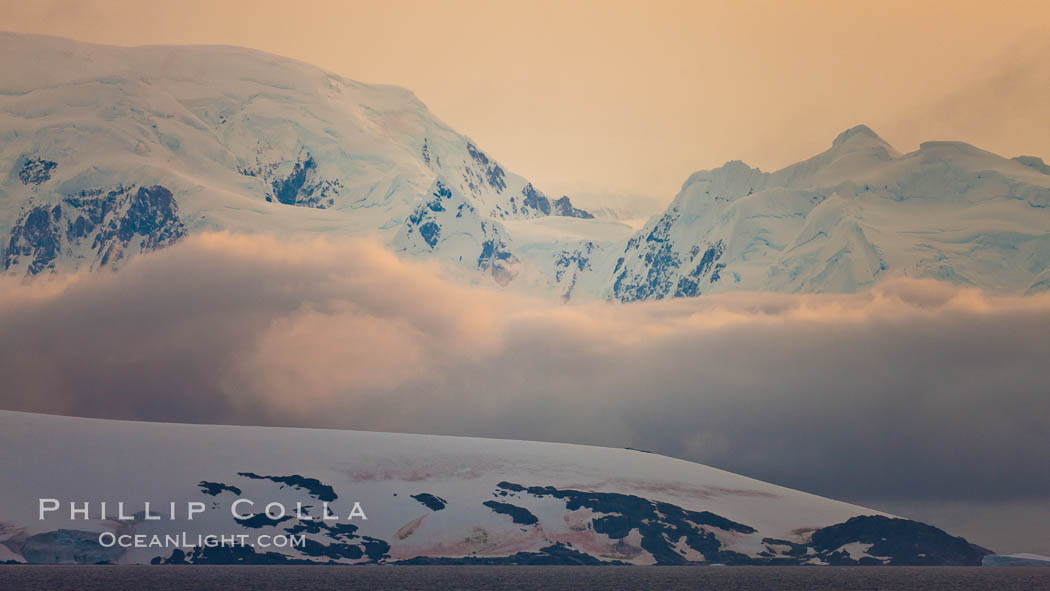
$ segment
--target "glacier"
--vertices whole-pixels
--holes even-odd
[[[410,91],[395,87],[358,83],[290,59],[234,47],[111,47],[22,34],[0,33],[4,65],[0,79],[0,167],[13,172],[0,182],[0,235],[3,239],[3,268],[10,273],[34,274],[109,267],[122,258],[164,246],[185,233],[216,229],[289,235],[377,235],[395,252],[434,257],[504,284],[518,274],[517,258],[503,221],[556,216],[583,219],[593,217],[564,197],[553,199],[496,161],[469,139],[440,122]],[[172,195],[161,218],[126,213],[125,194],[136,196],[144,190]],[[119,232],[119,244],[109,237]]]
[[[603,277],[591,290],[599,296],[628,301],[743,291],[847,293],[863,290],[888,277],[930,278],[1005,293],[1021,294],[1044,290],[1050,255],[1050,178],[1038,158],[1007,159],[960,142],[925,142],[913,153],[901,154],[863,124],[841,133],[826,152],[770,174],[735,160],[713,170],[694,173],[665,212],[655,217],[630,240],[612,265],[611,277]]]
[[[222,46],[112,47],[24,34],[0,33],[0,170],[0,269],[7,274],[32,276],[119,267],[127,258],[172,244],[187,234],[218,230],[283,236],[375,237],[400,256],[435,260],[462,281],[569,301],[597,300],[637,301],[743,291],[842,293],[862,290],[893,276],[928,278],[1010,294],[1036,293],[1050,288],[1050,167],[1035,155],[1006,158],[960,142],[928,142],[903,155],[863,124],[841,133],[826,152],[770,173],[737,161],[692,174],[668,206],[641,226],[617,213],[624,204],[591,200],[592,212],[577,207],[569,197],[552,198],[433,115],[408,89],[356,82],[297,61],[248,49]]]

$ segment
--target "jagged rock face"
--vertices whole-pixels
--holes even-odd
[[[721,278],[721,272],[726,266],[719,261],[725,252],[725,241],[719,240],[713,244],[704,243],[692,245],[686,253],[682,253],[671,235],[672,228],[681,216],[677,209],[672,209],[655,221],[647,234],[634,236],[629,240],[625,253],[637,252],[644,262],[644,275],[630,272],[626,256],[619,258],[613,271],[615,278],[612,288],[612,297],[625,302],[646,299],[662,299],[668,297],[689,297],[701,295],[705,286],[717,283]]]
[[[693,296],[732,291],[852,292],[869,287],[886,276],[903,275],[924,277],[1021,293],[1045,288],[1050,259],[1045,253],[1050,244],[1050,179],[1041,160],[1026,157],[1010,160],[958,142],[926,142],[916,152],[902,155],[864,125],[843,132],[826,152],[771,174],[735,161],[691,176],[667,211],[654,219],[626,243],[605,288],[605,297],[625,301]]]
[[[309,153],[304,151],[298,155],[294,162],[273,162],[264,164],[257,158],[255,167],[240,167],[238,171],[247,176],[260,178],[269,184],[270,190],[265,197],[268,202],[278,202],[282,204],[317,208],[322,209],[334,206],[343,184],[337,178],[331,179],[322,176],[314,159]]]
[[[62,239],[59,223],[62,219],[62,210],[60,204],[50,207],[42,205],[31,208],[15,226],[12,231],[9,243],[4,252],[4,266],[5,270],[17,265],[23,258],[28,261],[25,267],[27,274],[34,275],[48,268],[54,268],[54,262],[60,251]]]
[[[501,285],[506,285],[516,276],[517,272],[515,268],[519,261],[510,251],[507,243],[499,234],[485,240],[482,245],[482,252],[478,255],[477,265],[478,269],[491,275],[496,282]],[[482,222],[482,235],[495,234],[490,230],[491,222]]]
[[[593,219],[594,217],[591,213],[573,206],[569,196],[563,196],[552,203],[552,215],[585,219]]]
[[[601,248],[598,244],[592,241],[583,241],[570,248],[565,249],[555,254],[553,266],[554,270],[553,283],[559,287],[561,291],[560,298],[566,302],[571,300],[580,278],[586,274],[593,272],[592,258]]]
[[[467,143],[466,147],[467,151],[480,171],[476,173],[474,168],[466,167],[464,171],[468,185],[475,191],[480,190],[479,183],[484,182],[499,194],[506,188],[506,174],[498,164],[490,160],[487,155],[471,143]]]
[[[52,161],[43,159],[39,157],[32,157],[27,159],[19,171],[18,176],[19,180],[25,185],[39,185],[50,180],[52,170],[57,167],[57,163]]]
[[[511,250],[509,235],[501,224],[495,220],[485,219],[470,202],[440,180],[435,182],[428,200],[415,208],[402,225],[392,243],[398,251],[414,255],[427,255],[438,253],[451,262],[465,266],[489,276],[500,285],[506,285],[517,275],[518,259]]]
[[[131,254],[156,250],[175,243],[187,233],[178,213],[178,206],[171,192],[163,186],[141,187],[118,186],[107,190],[99,189],[87,190],[64,198],[54,205],[43,204],[30,207],[15,224],[3,255],[4,270],[21,270],[31,276],[46,270],[55,270],[62,256],[86,263],[92,268],[113,266]]]
[[[508,204],[495,207],[493,215],[501,219],[524,219],[551,216],[573,217],[586,219],[590,219],[594,216],[584,210],[574,208],[569,197],[565,196],[553,201],[529,183],[522,188],[519,194],[513,194],[508,197]]]

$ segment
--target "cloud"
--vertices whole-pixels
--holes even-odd
[[[548,440],[650,449],[835,498],[871,501],[886,509],[951,503],[976,506],[1046,502],[1050,488],[1050,394],[1050,296],[1002,297],[928,281],[896,280],[855,295],[744,294],[626,305],[600,302],[568,305],[444,281],[438,267],[401,261],[372,242],[279,241],[273,238],[212,234],[192,238],[171,249],[135,259],[118,273],[103,272],[25,283],[9,277],[0,282],[0,408],[126,419],[331,427]]]
[[[917,95],[913,105],[898,105],[898,111],[883,113],[877,122],[877,130],[893,139],[898,150],[911,150],[922,142],[933,140],[953,140],[964,141],[1006,157],[1029,155],[1050,159],[1050,144],[1039,126],[1032,125],[1032,121],[1045,121],[1050,115],[1050,80],[1046,65],[1050,55],[1050,42],[1045,32],[1018,36],[1004,51],[974,63],[965,77],[937,92]]]

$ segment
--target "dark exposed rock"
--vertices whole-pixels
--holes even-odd
[[[198,485],[204,493],[212,496],[216,496],[224,491],[229,491],[238,496],[242,494],[242,490],[237,487],[221,483],[205,481],[201,481]]]
[[[589,219],[594,217],[590,212],[573,207],[570,197],[564,196],[556,200],[552,201],[529,182],[522,189],[520,195],[510,195],[506,206],[497,206],[493,212],[496,217],[505,218],[531,218],[549,216],[559,216]],[[470,178],[467,185],[471,185]]]
[[[177,205],[170,191],[161,186],[154,186],[149,188],[139,187],[137,191],[128,190],[127,197],[123,202],[123,215],[118,218],[110,218],[108,222],[100,227],[93,241],[93,246],[98,249],[100,256],[98,263],[100,267],[122,259],[128,246],[134,238],[139,237],[139,247],[146,252],[172,244],[185,235],[186,231],[177,214]]]
[[[162,186],[136,187],[118,186],[107,190],[99,189],[87,190],[65,197],[60,204],[34,206],[24,213],[13,228],[2,258],[5,271],[15,265],[24,265],[27,274],[34,275],[48,269],[54,269],[57,257],[67,252],[79,258],[74,265],[82,260],[85,245],[94,253],[94,259],[86,262],[97,267],[108,266],[124,258],[130,249],[151,251],[173,244],[186,235],[186,229],[179,217],[177,203],[169,190]]]
[[[12,230],[7,249],[4,254],[4,269],[8,269],[23,257],[30,258],[26,268],[29,275],[35,275],[46,269],[54,267],[54,263],[61,247],[61,234],[59,230],[59,222],[61,218],[61,207],[57,205],[53,206],[40,205],[32,208],[18,221]]]
[[[435,190],[429,200],[416,208],[407,220],[407,230],[410,234],[414,230],[419,232],[424,241],[431,249],[435,247],[440,239],[441,233],[441,227],[436,215],[447,211],[445,203],[452,198],[452,191],[439,179],[435,184]]]
[[[511,252],[502,227],[497,223],[482,219],[477,210],[441,180],[436,180],[431,196],[426,201],[418,205],[405,221],[398,240],[403,244],[402,250],[412,252],[428,252],[437,249],[450,226],[456,232],[466,231],[480,239],[481,247],[476,264],[477,269],[491,275],[497,283],[504,285],[513,279],[516,274],[515,266],[519,261]]]
[[[32,184],[39,185],[51,179],[51,171],[57,167],[57,163],[52,161],[43,159],[39,157],[29,157],[23,164],[19,171],[18,176],[21,182],[26,185]]]
[[[293,517],[287,515],[277,518],[271,518],[264,513],[257,513],[245,519],[235,518],[235,521],[242,526],[248,528],[256,529],[264,527],[273,527]]]
[[[263,163],[259,162],[254,166],[239,167],[237,171],[246,176],[257,177],[269,183],[270,191],[266,197],[267,201],[276,201],[283,204],[323,209],[333,206],[343,187],[339,179],[325,178],[320,171],[316,161],[308,151],[302,150],[287,174],[280,172],[282,166],[280,162]]]
[[[288,177],[281,179],[277,179],[272,182],[273,191],[273,195],[280,203],[289,204],[296,204],[299,199],[300,193],[306,182],[308,174],[316,168],[315,162],[311,156],[307,155],[306,160],[300,160],[296,162],[291,173]]]
[[[701,563],[768,565],[795,565],[815,563],[837,565],[977,565],[991,552],[931,526],[914,521],[878,516],[863,516],[812,531],[808,536],[789,540],[766,537],[761,540],[764,547],[753,557],[723,548],[718,536],[757,534],[752,527],[707,511],[693,511],[673,504],[628,494],[585,491],[544,486],[527,486],[505,481],[498,483],[494,493],[507,501],[527,497],[563,500],[567,511],[586,509],[593,513],[588,528],[624,545],[624,540],[635,531],[641,536],[640,546],[660,564],[690,564],[682,548],[687,546],[704,557]],[[154,559],[153,564],[331,564],[342,560],[381,563],[389,559],[391,547],[385,540],[359,535],[357,525],[304,519],[282,527],[289,535],[307,535],[291,554],[257,553],[250,547],[195,548],[187,554],[177,549],[166,559]],[[394,563],[407,565],[624,564],[574,550],[571,544],[557,543],[535,552],[519,552],[508,556],[416,557]],[[494,512],[509,516],[513,523],[528,526],[540,524],[536,514],[513,502],[487,501],[482,504]],[[411,497],[434,510],[445,508],[445,500],[428,493],[417,493]],[[274,527],[292,518],[273,520],[264,515],[255,520],[237,520],[246,527]],[[862,557],[854,559],[845,547],[851,544],[868,545]],[[254,477],[284,483],[289,479],[298,483],[302,477]],[[115,557],[101,557],[108,562]]]
[[[509,245],[497,234],[495,237],[485,240],[482,244],[482,251],[479,256],[476,268],[491,274],[498,284],[504,285],[508,283],[514,278],[515,274],[510,265],[518,262],[517,258],[509,251]],[[488,222],[481,222],[483,232],[487,230]]]
[[[586,508],[601,516],[591,519],[591,528],[613,539],[623,539],[636,529],[642,538],[641,546],[653,556],[659,564],[682,564],[687,560],[675,550],[674,542],[680,540],[704,556],[707,561],[728,564],[754,564],[777,565],[802,564],[814,561],[838,565],[980,565],[983,557],[992,552],[931,526],[910,520],[876,516],[859,516],[844,522],[815,530],[808,540],[794,541],[763,537],[766,550],[753,557],[725,550],[710,528],[743,534],[758,533],[753,528],[706,511],[691,511],[673,504],[620,493],[604,493],[521,485],[505,481],[497,484],[497,491],[508,493],[510,498],[526,495],[562,499],[570,511]],[[869,544],[868,555],[855,560],[842,547],[851,543]]]
[[[694,270],[688,274],[692,277],[700,277],[709,273],[712,269],[712,265],[721,257],[724,252],[724,245],[721,240],[716,244],[708,248]],[[695,251],[693,256],[695,257]]]
[[[592,269],[590,261],[594,251],[598,249],[598,245],[590,241],[584,241],[575,248],[564,250],[556,255],[554,261],[554,279],[556,283],[562,283],[566,275],[570,276],[568,284],[562,294],[562,300],[566,302],[570,300],[580,274]]]
[[[428,221],[420,225],[419,230],[420,234],[426,243],[432,248],[436,246],[440,236],[440,227],[436,222]]]
[[[331,538],[348,542],[360,538],[357,534],[358,528],[356,525],[347,523],[331,523],[321,520],[305,520],[297,522],[294,526],[286,527],[285,531],[291,534],[307,533],[314,534],[323,534]]]
[[[280,476],[260,475],[250,472],[239,472],[238,475],[251,479],[262,480],[269,480],[274,482],[283,484],[306,491],[307,493],[321,501],[331,502],[336,500],[337,496],[332,486],[324,484],[314,478],[304,477],[300,475]]]
[[[418,493],[420,494],[411,495],[411,497],[433,511],[439,511],[445,508],[447,502],[443,499],[429,493]]]
[[[624,302],[646,299],[660,299],[671,294],[672,288],[678,285],[672,282],[673,275],[681,265],[681,260],[674,251],[669,236],[670,229],[679,217],[677,210],[673,209],[660,218],[647,236],[636,235],[629,240],[624,254],[637,252],[642,254],[648,272],[644,278],[628,277],[628,270],[622,268],[622,264],[618,262],[617,267],[618,274],[613,286],[613,297]]]
[[[808,553],[809,549],[808,545],[781,539],[772,538],[763,538],[762,542],[768,546],[777,546],[786,547],[787,551],[780,551],[784,554],[794,557],[800,557],[804,556]]]
[[[521,190],[524,197],[523,204],[523,208],[529,208],[545,216],[551,214],[551,206],[550,202],[546,196],[536,190],[530,182]]]
[[[981,565],[982,557],[993,552],[970,543],[962,537],[954,537],[935,527],[916,521],[879,516],[857,516],[845,522],[816,530],[811,537],[811,545],[819,554],[827,556],[827,561],[832,564],[859,564],[843,552],[834,552],[838,548],[851,543],[872,544],[867,553],[873,556],[888,558],[887,564],[900,566],[907,565]]]
[[[532,525],[538,523],[538,519],[531,512],[524,508],[507,503],[492,501],[486,501],[482,504],[497,513],[507,515],[511,517],[512,522],[524,525]]]
[[[499,165],[492,161],[480,150],[472,144],[468,143],[467,150],[473,160],[478,164],[482,171],[485,181],[499,193],[506,189],[505,174]]]
[[[616,539],[623,539],[634,529],[642,536],[641,546],[661,564],[679,564],[687,561],[669,540],[684,540],[689,547],[701,553],[707,560],[728,563],[751,563],[750,557],[722,550],[720,542],[708,527],[746,534],[756,532],[753,528],[706,511],[691,511],[669,503],[649,500],[639,496],[616,493],[602,493],[534,486],[527,487],[502,481],[497,488],[541,498],[546,497],[566,500],[566,509],[571,511],[586,508],[604,516],[593,518],[591,524],[595,531]]]
[[[563,196],[552,203],[552,215],[585,219],[593,219],[594,215],[582,209],[574,208],[568,196]]]
[[[360,536],[356,533],[358,529],[356,525],[350,524],[334,523],[330,524],[323,521],[302,521],[284,530],[290,534],[298,534],[305,533],[326,535],[331,541],[328,545],[312,538],[307,538],[305,545],[298,548],[302,553],[312,556],[333,559],[347,558],[353,560],[358,560],[365,557],[374,562],[378,562],[388,556],[390,548],[389,544],[383,540],[367,536]]]
[[[522,485],[506,481],[502,481],[497,484],[497,488],[506,490],[514,492],[522,492],[526,490],[526,487]]]
[[[701,295],[703,282],[714,283],[720,280],[720,273],[726,266],[719,262],[725,251],[725,243],[720,240],[714,244],[696,245],[687,253],[677,253],[669,232],[680,216],[676,209],[672,209],[658,220],[646,236],[638,235],[630,239],[625,250],[625,258],[619,259],[613,273],[617,273],[611,296],[624,302],[648,299],[662,299],[668,297],[692,297]],[[626,256],[639,257],[645,264],[645,276],[633,275],[623,264]]]
[[[303,553],[311,556],[335,559],[346,559],[357,560],[367,556],[372,562],[379,561],[389,553],[389,545],[381,540],[365,537],[360,544],[354,544],[334,542],[330,544],[323,544],[311,538],[307,538],[305,544],[298,549]]]

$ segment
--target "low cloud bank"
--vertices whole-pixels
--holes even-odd
[[[999,297],[931,282],[899,279],[857,295],[742,294],[652,303],[564,305],[443,281],[437,267],[403,262],[372,242],[283,242],[270,238],[214,234],[195,237],[173,248],[134,260],[118,273],[95,273],[26,284],[12,277],[0,280],[0,408],[123,419],[332,427],[547,440],[642,448],[681,457],[832,497],[882,503],[880,508],[942,502],[993,504],[1050,501],[1050,386],[1050,296]]]

